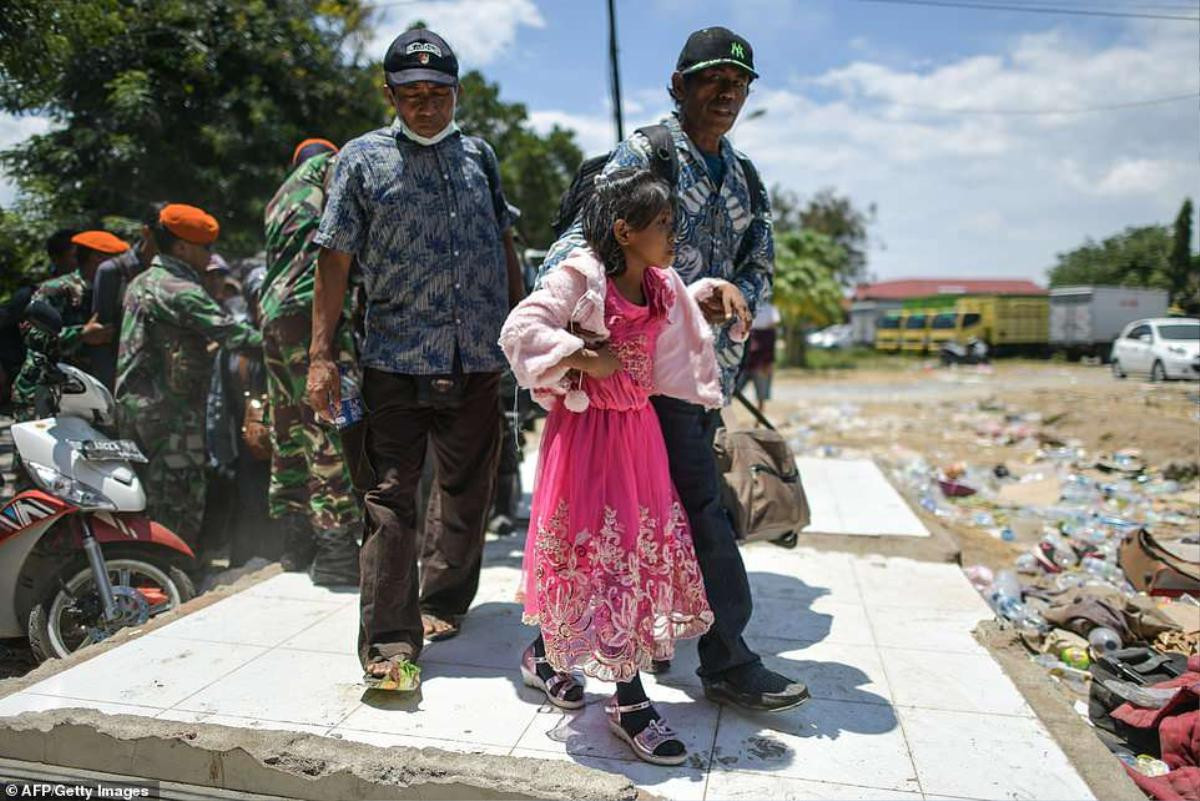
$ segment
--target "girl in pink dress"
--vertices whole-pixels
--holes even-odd
[[[581,213],[587,249],[578,249],[544,278],[543,286],[511,312],[499,340],[519,382],[550,409],[542,440],[524,559],[524,622],[540,626],[540,635],[522,656],[524,683],[542,690],[552,704],[565,708],[583,707],[583,689],[571,670],[617,683],[617,692],[605,708],[611,730],[648,763],[674,765],[687,759],[684,745],[650,703],[638,675],[656,660],[670,660],[676,640],[703,635],[712,621],[685,514],[671,482],[664,442],[649,396],[670,395],[715,408],[722,403],[711,333],[688,289],[669,266],[673,258],[673,198],[669,187],[646,170],[625,170],[597,180],[596,191]]]

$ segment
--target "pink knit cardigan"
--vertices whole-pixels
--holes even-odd
[[[604,322],[604,306],[607,283],[603,265],[589,249],[577,248],[555,269],[545,276],[542,286],[513,309],[502,328],[499,343],[521,387],[532,389],[538,402],[548,409],[571,388],[566,369],[558,366],[561,361],[587,344],[583,338],[569,329],[591,332],[605,341],[609,333]],[[704,279],[687,287],[672,268],[665,269],[675,300],[667,315],[667,325],[658,337],[654,358],[654,394],[664,395],[711,408],[721,408],[723,401],[711,327],[704,319],[698,303],[720,286],[719,279]],[[739,322],[731,334],[739,341],[747,336]]]

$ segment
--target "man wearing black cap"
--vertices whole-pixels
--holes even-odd
[[[503,196],[496,157],[486,141],[461,134],[453,120],[458,88],[458,61],[446,41],[427,29],[413,29],[395,39],[384,60],[385,92],[398,113],[394,124],[346,143],[333,175],[315,242],[322,248],[318,260],[308,387],[310,404],[322,416],[340,401],[339,377],[331,349],[352,260],[357,261],[366,294],[366,331],[361,355],[363,400],[367,409],[365,451],[377,483],[365,493],[367,528],[361,554],[361,618],[359,651],[370,685],[388,689],[410,688],[423,640],[453,637],[477,590],[484,533],[494,489],[502,423],[499,402],[500,374],[506,364],[496,341],[507,312],[524,294],[511,231],[515,213]],[[432,444],[437,478],[418,588],[416,491],[428,444]]]
[[[744,38],[721,26],[692,32],[680,55],[668,89],[677,109],[658,129],[642,129],[618,145],[602,172],[634,167],[658,169],[663,157],[671,161],[677,199],[675,269],[688,284],[703,280],[711,287],[700,294],[703,312],[713,326],[726,403],[733,394],[746,336],[757,307],[769,297],[774,255],[768,196],[750,161],[735,151],[726,137],[743,107],[753,80],[757,78],[751,46]],[[699,640],[700,674],[708,698],[756,710],[776,711],[794,707],[809,699],[807,687],[767,669],[741,636],[753,612],[750,586],[730,522],[724,510],[712,445],[716,430],[721,424],[720,413],[668,397],[653,397],[667,446],[672,478],[687,511],[710,605],[715,615],[714,626]],[[578,221],[551,247],[540,273],[555,268],[583,239]],[[651,136],[674,145],[657,147]]]

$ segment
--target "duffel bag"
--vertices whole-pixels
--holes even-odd
[[[810,510],[793,454],[786,441],[762,414],[740,392],[735,395],[765,428],[731,430],[725,427],[717,431],[714,442],[715,457],[722,479],[722,502],[731,518],[738,540],[745,542],[790,538],[789,544],[794,544],[794,538],[810,521]]]

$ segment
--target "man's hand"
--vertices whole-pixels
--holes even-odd
[[[331,358],[311,358],[307,376],[306,391],[308,402],[319,419],[331,420],[330,410],[340,406],[340,373]]]
[[[113,341],[114,335],[114,327],[110,325],[106,325],[99,322],[98,315],[94,314],[82,327],[80,334],[80,338],[83,343],[89,345],[100,345],[109,344]]]
[[[742,293],[734,284],[722,281],[715,287],[713,291],[700,305],[706,320],[711,324],[716,325],[729,323],[737,316],[748,330],[752,323],[747,303]]]

